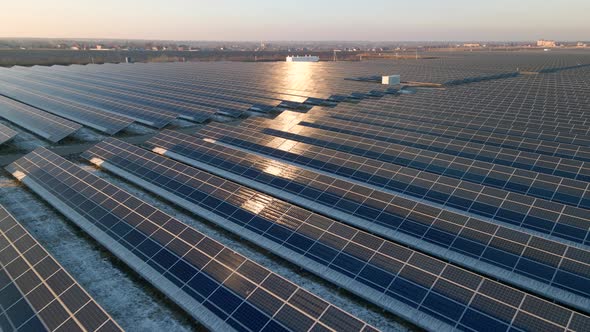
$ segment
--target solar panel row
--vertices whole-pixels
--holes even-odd
[[[459,215],[381,191],[371,189],[360,182],[350,182],[331,176],[208,142],[198,138],[169,131],[165,131],[147,142],[147,148],[200,168],[210,166],[208,170],[217,174],[293,202],[312,210],[394,240],[400,241],[461,265],[492,274],[496,277],[523,287],[534,288],[545,295],[549,295],[571,305],[583,308],[590,307],[590,271],[586,261],[575,258],[590,255],[587,251],[497,225],[493,222]],[[107,160],[112,159],[104,157],[113,154],[115,164],[126,163],[120,159],[127,155],[116,148],[122,144],[108,139],[86,153]],[[518,279],[529,276],[542,282],[536,284],[530,280]],[[550,285],[563,289],[551,291],[546,285]],[[486,268],[485,262],[501,269]],[[410,237],[398,234],[395,230]],[[581,295],[575,297],[571,292]],[[475,258],[475,263],[468,258]],[[420,239],[423,243],[417,245]]]
[[[535,324],[547,324],[543,328],[560,330],[566,327],[550,326],[557,322],[543,312],[566,310],[525,293],[388,241],[237,184],[117,140],[111,139],[84,153],[83,157],[225,228],[334,283],[426,328],[442,330],[452,328],[481,330],[485,327],[506,331],[511,327],[529,331]],[[517,302],[505,301],[495,293],[500,289],[510,292],[518,298]],[[590,323],[589,318],[581,315],[579,323]],[[439,321],[438,326],[426,318],[426,314]],[[523,307],[532,311],[521,312]],[[518,308],[521,301],[527,304]],[[581,326],[570,326],[574,330]]]
[[[486,217],[494,217],[503,222],[532,230],[577,243],[588,243],[590,230],[586,223],[586,210],[562,205],[512,193],[508,193],[470,183],[466,180],[459,182],[445,176],[457,174],[445,171],[444,166],[453,161],[441,159],[443,163],[437,164],[425,156],[421,159],[411,155],[404,150],[400,150],[400,158],[405,165],[411,165],[424,171],[414,171],[396,167],[388,162],[395,162],[379,153],[380,148],[376,147],[374,152],[364,149],[355,155],[352,150],[337,145],[319,144],[314,140],[307,140],[305,136],[299,135],[300,140],[294,141],[286,138],[263,134],[252,128],[244,128],[221,124],[212,124],[199,131],[199,135],[277,158],[366,182],[394,191],[408,193],[459,209],[477,213]],[[475,163],[470,168],[482,170],[479,174],[483,177],[492,179],[498,177],[496,184],[507,177],[502,176],[502,166],[493,167],[491,171]],[[528,181],[517,171],[508,178],[514,183],[523,185],[537,183],[539,187],[545,187],[553,183],[542,181],[544,177]],[[444,177],[438,178],[430,172],[437,174],[443,173]],[[259,126],[259,131],[265,131],[264,126]],[[587,198],[587,191],[580,192]],[[520,187],[512,186],[514,192]],[[469,163],[462,168],[467,168],[473,163]],[[479,199],[479,204],[473,203]]]
[[[36,77],[32,75],[21,77],[17,75],[4,75],[5,79],[20,87],[42,91],[50,95],[56,95],[69,101],[73,101],[89,107],[94,107],[103,112],[127,117],[144,124],[158,128],[164,127],[177,117],[177,114],[153,108],[147,102],[140,105],[127,103],[119,99],[115,99],[97,95],[95,89],[84,89],[84,85],[76,84],[73,88],[64,82],[49,80],[44,81],[36,79]]]
[[[95,92],[100,92],[101,95],[110,96],[122,100],[124,100],[142,105],[148,105],[175,113],[179,117],[194,121],[202,122],[210,118],[216,112],[211,108],[199,107],[172,97],[168,98],[162,97],[162,89],[152,88],[154,89],[139,89],[136,87],[139,83],[135,85],[119,85],[115,83],[115,79],[106,79],[95,81],[87,76],[68,76],[53,72],[34,72],[37,74],[43,74],[42,78],[59,78],[58,83],[73,87],[85,86]],[[96,83],[96,82],[101,84],[84,84],[84,82]]]
[[[583,161],[590,161],[590,149],[581,145],[575,145],[564,143],[552,142],[518,136],[514,136],[475,130],[459,126],[455,127],[433,123],[427,123],[413,120],[397,119],[392,117],[386,118],[373,117],[365,115],[352,111],[347,111],[341,106],[337,112],[329,112],[332,110],[327,109],[321,110],[329,113],[329,117],[325,120],[331,119],[337,123],[356,123],[360,129],[367,128],[362,124],[374,126],[378,126],[382,130],[395,130],[404,133],[413,133],[431,135],[439,137],[475,143],[484,144],[491,147],[507,148],[530,153],[537,153],[543,155],[567,159]],[[555,172],[566,174],[570,172],[567,167],[567,163],[557,165]]]
[[[0,95],[0,117],[5,119],[42,137],[52,142],[57,142],[74,133],[82,127],[79,124],[69,121],[40,110],[18,102]]]
[[[262,72],[258,66],[236,66],[229,72],[226,64],[221,67],[214,63],[201,64],[163,64],[48,67],[37,66],[30,68],[18,67],[2,70],[0,78],[11,87],[6,92],[8,96],[64,117],[63,113],[57,113],[55,102],[70,102],[68,108],[92,110],[126,117],[160,129],[176,117],[201,122],[208,120],[215,113],[232,117],[240,117],[247,111],[256,111],[266,113],[285,108],[298,108],[304,104],[332,104],[326,100],[340,101],[384,96],[385,92],[378,89],[369,90],[364,84],[343,81],[337,70],[330,69],[330,83],[303,84],[303,78],[299,72],[290,73],[287,80],[278,78],[273,72],[282,69],[284,64],[269,69],[267,65]],[[103,131],[105,125],[90,117],[84,122],[79,118],[67,118]],[[308,72],[313,75],[308,82],[314,82],[317,75],[312,71]],[[290,78],[298,78],[294,84]],[[32,89],[24,92],[17,89]]]
[[[480,87],[481,91],[471,85],[469,91],[454,91],[446,95],[439,91],[427,91],[418,98],[414,96],[400,99],[389,99],[375,103],[369,101],[363,104],[361,109],[354,108],[357,112],[370,117],[401,118],[455,126],[461,126],[485,132],[499,133],[558,142],[571,143],[584,138],[588,133],[588,128],[580,118],[581,106],[583,101],[571,101],[571,107],[563,110],[554,106],[534,106],[534,95],[543,91],[518,91],[513,84],[506,84],[506,89],[513,88],[514,91],[499,91],[495,94],[489,93],[485,86]],[[558,111],[544,110],[541,116],[534,114],[529,114],[527,105],[536,108],[554,108]],[[474,100],[469,94],[474,94],[478,99]],[[526,89],[530,86],[524,84],[521,88]],[[568,105],[564,101],[558,105]],[[396,108],[396,112],[391,112],[392,108]],[[491,84],[490,89],[497,86]]]
[[[312,97],[322,101],[339,95],[342,99],[351,98],[357,99],[366,95],[367,87],[363,84],[341,81],[338,70],[327,73],[320,70],[314,72],[313,64],[309,64],[299,67],[290,67],[291,71],[284,77],[285,63],[261,65],[257,64],[213,63],[198,63],[194,64],[170,63],[168,64],[142,64],[114,67],[113,66],[76,68],[81,71],[99,71],[103,74],[116,75],[128,75],[134,80],[142,81],[146,79],[160,81],[159,84],[166,84],[172,81],[175,87],[179,85],[190,87],[194,90],[198,90],[197,94],[210,94],[218,91],[222,92],[218,97],[227,98],[224,96],[240,96],[240,98],[248,98],[253,94],[262,94],[263,99],[276,96],[280,99],[286,101],[302,100],[307,101]],[[302,77],[309,74],[318,77]],[[359,93],[350,93],[360,88]]]
[[[0,330],[8,332],[13,331],[98,331],[102,332],[122,330],[117,324],[61,266],[47,252],[4,208],[0,205]]]
[[[296,126],[287,130],[278,130],[270,128],[264,124],[260,125],[250,122],[251,126],[241,126],[246,130],[256,128],[263,133],[292,140],[328,148],[399,165],[422,171],[435,162],[443,164],[439,168],[429,167],[429,172],[471,182],[544,199],[576,206],[590,206],[590,195],[585,197],[585,190],[588,184],[583,182],[570,181],[564,182],[561,177],[550,175],[540,175],[536,172],[518,169],[510,166],[498,167],[491,163],[483,161],[474,161],[467,151],[454,158],[439,151],[428,151],[431,149],[421,149],[393,143],[389,143],[347,134],[328,132],[322,129],[309,129]],[[500,170],[499,174],[489,173],[495,167]],[[512,178],[515,174],[519,178]]]
[[[256,104],[260,105],[261,109],[271,109],[278,105],[279,101],[268,101],[261,98],[255,98],[241,99],[247,97],[236,97],[229,91],[223,94],[213,91],[209,92],[205,89],[195,90],[195,86],[185,85],[178,82],[164,82],[152,83],[149,81],[144,82],[116,77],[95,77],[90,75],[81,77],[68,73],[69,75],[59,75],[62,80],[74,80],[78,82],[82,81],[90,86],[106,91],[113,92],[124,90],[126,92],[118,95],[127,95],[157,101],[165,108],[172,108],[176,111],[185,116],[192,116],[191,111],[195,109],[194,105],[199,105],[207,99],[200,99],[198,96],[209,98],[210,101],[218,100],[218,102],[234,102],[232,103],[221,104],[222,107],[234,107],[238,113],[242,109],[252,108],[251,104]]]
[[[373,328],[272,272],[188,226],[101,179],[91,174],[44,148],[40,148],[8,166],[7,170],[65,215],[198,320],[213,330],[271,331],[290,330],[313,330],[372,331]]]
[[[582,161],[564,160],[559,157],[549,157],[542,154],[521,152],[516,149],[487,147],[483,144],[447,139],[425,134],[403,133],[392,133],[384,128],[360,125],[334,119],[314,121],[308,118],[304,121],[300,122],[299,125],[331,131],[344,133],[350,135],[368,138],[386,142],[397,143],[426,150],[452,155],[527,170],[579,180],[590,178],[590,166],[583,162],[590,160],[590,154],[587,159],[578,147],[566,158],[573,157],[578,154]]]
[[[322,99],[327,99],[334,95],[339,95],[351,97],[354,90],[366,91],[367,86],[361,83],[342,81],[344,66],[322,67],[311,64],[296,67],[283,63],[259,64],[253,63],[212,62],[208,63],[197,63],[137,64],[125,66],[123,68],[110,66],[98,69],[102,72],[109,72],[113,71],[123,72],[136,78],[153,77],[164,75],[175,78],[174,81],[179,81],[200,86],[206,85],[212,88],[222,87],[232,90],[239,89],[244,93],[248,89],[256,91],[273,92],[283,95],[293,95],[301,97],[310,97]],[[87,69],[92,70],[98,68],[94,66]]]
[[[18,133],[10,128],[4,125],[0,124],[0,145],[5,143],[13,139]]]
[[[69,120],[76,122],[105,133],[112,135],[124,129],[133,123],[133,120],[127,117],[107,113],[95,108],[88,106],[38,90],[32,90],[25,88],[3,81],[3,88],[2,93],[3,95]],[[0,76],[1,81],[3,76]]]

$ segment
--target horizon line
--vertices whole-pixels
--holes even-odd
[[[0,36],[0,40],[12,39],[45,40],[100,40],[123,41],[149,41],[172,42],[240,42],[249,43],[272,42],[346,42],[350,43],[357,42],[369,42],[392,43],[409,43],[422,42],[433,43],[456,42],[475,42],[473,41],[490,43],[511,42],[533,42],[539,40],[552,40],[560,42],[571,42],[590,41],[590,40],[570,39],[559,39],[545,38],[517,40],[501,40],[469,39],[429,40],[373,40],[369,39],[365,40],[360,40],[316,39],[295,39],[291,40],[269,39],[245,39],[241,40],[221,39],[161,39],[139,38],[123,38],[101,37],[9,37]]]

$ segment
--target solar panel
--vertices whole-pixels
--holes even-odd
[[[1,124],[0,125],[0,144],[3,144],[13,139],[18,133],[10,128]]]
[[[343,109],[354,109],[360,116],[374,118],[399,118],[455,127],[461,127],[484,132],[536,139],[541,139],[547,141],[581,145],[588,142],[587,136],[588,132],[587,125],[579,117],[581,110],[568,110],[567,105],[581,105],[585,101],[575,101],[571,103],[561,103],[558,109],[565,108],[564,111],[553,112],[549,110],[537,111],[531,114],[525,114],[535,107],[525,107],[518,109],[519,105],[529,105],[534,102],[529,95],[542,95],[546,91],[517,92],[522,89],[536,89],[525,81],[513,80],[511,84],[482,86],[478,87],[470,86],[468,91],[463,90],[452,93],[442,93],[438,91],[431,91],[425,94],[420,94],[419,98],[404,98],[397,100],[388,98],[378,103],[366,102],[361,109],[345,105]],[[491,94],[490,89],[502,90]],[[563,95],[568,91],[558,91]],[[395,112],[390,111],[395,108]]]
[[[374,331],[372,327],[225,246],[105,181],[83,170],[72,163],[43,148],[39,148],[7,167],[8,171],[56,208],[195,318],[212,330],[241,330],[245,331],[276,330],[313,330]]]
[[[405,132],[430,135],[469,142],[473,142],[495,147],[508,148],[520,151],[527,152],[536,153],[549,156],[582,161],[590,161],[590,149],[584,147],[571,144],[545,141],[538,139],[495,133],[480,131],[463,127],[455,127],[433,123],[427,123],[420,121],[389,117],[385,118],[374,117],[352,111],[348,112],[342,108],[335,112],[327,109],[321,110],[324,112],[330,112],[329,117],[324,119],[333,123],[352,123],[357,125],[361,128],[367,128],[366,125],[390,132],[392,130],[400,130]],[[557,165],[557,170],[566,173],[570,173],[566,168],[560,169],[563,165]]]
[[[187,63],[183,64],[155,64],[120,66],[90,66],[82,68],[63,68],[58,75],[107,88],[115,87],[136,93],[154,92],[149,95],[161,98],[168,98],[204,106],[217,107],[222,111],[242,112],[248,110],[265,112],[279,105],[285,106],[291,103],[300,103],[321,104],[332,95],[341,95],[344,99],[351,98],[355,99],[383,95],[378,89],[370,89],[359,83],[345,81],[337,74],[344,68],[331,68],[333,76],[330,84],[320,83],[323,91],[319,92],[312,84],[301,85],[299,81],[280,80],[281,76],[265,74],[268,70],[279,71],[284,64],[267,65],[263,68],[241,64],[237,66],[227,63],[221,66],[215,63]],[[33,70],[48,72],[40,67]],[[361,89],[357,93],[354,89]]]
[[[22,88],[8,82],[3,82],[3,95],[53,114],[111,135],[116,133],[124,129],[133,123],[133,120],[127,117],[106,113],[94,108],[72,101],[47,94],[37,90],[33,91],[25,88]]]
[[[583,180],[584,173],[588,173],[588,166],[582,162],[568,161],[566,170],[557,167],[564,162],[562,158],[521,152],[515,149],[498,148],[488,147],[483,144],[471,142],[463,142],[429,135],[394,132],[356,123],[349,123],[331,119],[326,121],[319,120],[315,121],[302,121],[298,125],[343,133],[350,135],[373,139],[383,142],[397,143],[426,150],[443,153],[506,166],[579,180]],[[569,200],[561,199],[560,202],[571,204]],[[571,152],[573,156],[581,151],[575,150]],[[525,148],[534,144],[521,144]],[[582,161],[588,161],[582,154]],[[545,147],[539,147],[540,151]]]
[[[0,330],[9,331],[123,331],[117,324],[92,298],[28,232],[0,205]]]
[[[52,142],[57,142],[79,130],[82,126],[78,124],[61,118],[40,110],[18,102],[11,99],[0,96],[0,117],[5,119],[42,137]]]
[[[555,305],[441,261],[282,201],[248,188],[117,140],[110,139],[82,155],[94,163],[127,179],[268,250],[374,303],[423,327],[432,329],[465,328],[481,329],[485,326],[492,326],[498,330],[508,330],[510,323],[515,319],[519,321],[517,328],[528,329],[541,322],[530,314],[549,320],[553,319],[537,309],[548,310]],[[492,293],[481,294],[478,290],[483,283],[491,288],[502,287],[519,297],[518,301],[530,301],[540,305],[526,307],[535,309],[534,313],[519,313],[516,303],[503,302]],[[471,301],[474,297],[494,305],[473,306]],[[455,288],[452,295],[442,290],[445,284]],[[579,315],[567,309],[556,305],[555,310],[569,312],[573,315]],[[472,280],[474,285],[470,286],[464,280]],[[479,321],[480,316],[489,319]]]
[[[424,171],[433,160],[442,160],[447,161],[446,169],[429,169],[430,172],[509,191],[520,193],[526,193],[531,196],[579,207],[585,191],[574,188],[569,189],[561,186],[561,178],[551,175],[538,177],[536,172],[525,170],[517,170],[511,166],[506,166],[504,173],[508,178],[503,183],[498,183],[489,171],[495,166],[488,162],[473,162],[469,153],[464,151],[461,155],[449,162],[445,155],[439,156],[440,151],[429,151],[392,143],[385,143],[374,140],[348,134],[330,133],[320,129],[302,129],[295,127],[289,131],[285,131],[268,128],[261,129],[262,133],[349,153]],[[305,135],[296,134],[299,131],[305,132]],[[585,187],[586,183],[579,183]],[[517,175],[513,180],[512,175]]]
[[[99,90],[86,87],[82,83],[71,84],[52,78],[44,79],[40,79],[35,75],[28,75],[24,77],[17,75],[5,75],[11,79],[10,82],[22,88],[25,88],[44,91],[46,93],[85,105],[97,108],[104,112],[127,117],[139,122],[153,127],[160,128],[164,127],[177,117],[177,113],[175,113],[153,107],[147,103],[135,103],[113,98],[107,95],[99,93]]]
[[[95,80],[88,76],[81,77],[75,76],[63,75],[63,73],[55,73],[51,72],[51,77],[60,77],[61,81],[66,83],[71,82],[71,86],[76,86],[75,82],[89,82],[86,86],[92,89],[99,89],[124,100],[128,100],[137,103],[145,104],[160,108],[168,111],[177,113],[179,117],[190,120],[202,122],[208,119],[215,113],[214,109],[202,106],[197,106],[183,101],[179,98],[174,98],[174,95],[168,98],[164,98],[160,96],[162,88],[156,87],[149,89],[138,89],[134,84],[125,85],[116,83],[116,78],[111,78],[99,80]],[[50,77],[49,75],[42,77]]]
[[[146,142],[146,147],[170,157],[217,174],[331,217],[393,240],[397,240],[439,257],[530,289],[577,307],[590,307],[590,272],[585,262],[570,258],[576,252],[580,255],[590,255],[590,252],[488,222],[475,218],[471,218],[403,198],[397,195],[372,189],[361,182],[349,182],[330,175],[313,171],[205,141],[199,138],[170,131],[165,131]],[[105,140],[84,154],[87,158],[96,157],[118,165],[130,147],[118,141]],[[548,289],[547,284],[561,289]],[[492,264],[492,268],[486,268],[485,264]],[[422,245],[416,242],[422,240]]]
[[[344,148],[337,144],[323,144],[312,138],[300,135],[300,139],[296,140],[259,133],[255,126],[245,128],[215,123],[200,129],[199,135],[286,161],[292,162],[358,180],[423,199],[428,199],[451,207],[494,218],[500,221],[576,243],[590,243],[590,231],[585,221],[587,213],[585,209],[572,207],[509,192],[488,188],[483,185],[453,179],[453,174],[445,167],[455,159],[446,158],[436,155],[441,162],[426,158],[436,156],[432,154],[413,155],[402,148],[395,162],[403,164],[401,168],[394,164],[390,158],[384,157],[383,148],[376,146],[370,150],[358,149],[356,155],[352,149]],[[589,184],[583,183],[582,190],[567,186],[570,182],[560,181],[556,184],[546,181],[546,177],[538,176],[527,182],[519,171],[502,177],[504,166],[496,166],[486,170],[474,161],[461,166],[464,175],[467,169],[472,169],[475,174],[480,169],[487,179],[509,180],[529,187],[535,184],[541,188],[553,184],[561,188],[562,193],[572,192],[580,196],[584,203],[590,197],[585,189]],[[443,175],[438,177],[421,170]],[[481,198],[481,204],[473,204]],[[509,188],[517,191],[516,185]],[[295,138],[291,134],[283,136]]]
[[[215,93],[206,93],[201,90],[196,90],[190,86],[185,86],[179,83],[167,81],[152,83],[151,81],[143,82],[136,80],[129,80],[118,77],[87,76],[81,77],[78,75],[62,75],[66,73],[61,73],[60,78],[70,80],[75,83],[84,82],[89,86],[113,93],[115,93],[119,96],[132,96],[136,100],[141,100],[150,104],[156,103],[161,108],[173,110],[186,117],[191,117],[202,111],[201,107],[195,107],[195,103],[199,104],[207,100],[214,101],[231,101],[244,104],[246,105],[232,104],[235,107],[245,109],[251,107],[248,103],[256,103],[263,108],[272,108],[278,105],[277,101],[272,102],[261,98],[252,98],[251,96],[246,100],[229,93],[221,95],[219,92]],[[196,98],[201,95],[203,99]]]

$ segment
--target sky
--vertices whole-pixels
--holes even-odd
[[[562,0],[558,1],[538,0],[403,0],[212,0],[10,0],[3,0],[0,12],[0,37],[86,38],[148,39],[171,40],[293,41],[299,40],[404,41],[460,41],[464,40],[515,41],[534,40],[542,38],[565,41],[590,40],[590,0]]]

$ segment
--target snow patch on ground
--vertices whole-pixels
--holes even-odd
[[[137,123],[133,123],[125,129],[122,133],[127,135],[126,136],[140,135],[151,134],[157,132],[157,129],[153,129],[143,125]]]
[[[105,171],[100,170],[91,165],[81,162],[78,166],[100,177],[171,215],[216,240],[284,277],[361,319],[384,331],[409,331],[408,326],[400,323],[400,319],[372,305],[365,301],[338,289],[325,281],[269,253],[264,253],[254,246],[207,222],[174,207],[169,203],[142,189],[127,182],[120,178]]]
[[[178,118],[174,120],[166,127],[173,128],[182,128],[191,127],[200,126],[200,124],[186,120],[185,120]]]
[[[231,122],[235,120],[235,118],[230,117],[221,115],[219,114],[215,114],[210,118],[214,121],[222,123]]]
[[[83,127],[77,131],[73,134],[69,136],[70,138],[78,140],[87,142],[91,142],[100,141],[107,137],[107,136],[96,131],[88,128],[87,127]]]

